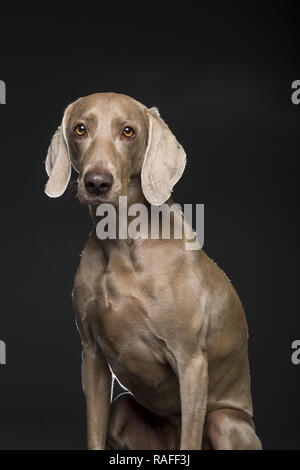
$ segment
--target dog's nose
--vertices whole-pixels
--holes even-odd
[[[102,195],[107,193],[111,189],[113,182],[113,177],[111,173],[98,173],[90,171],[91,172],[87,172],[84,178],[85,187],[87,192],[92,195]]]

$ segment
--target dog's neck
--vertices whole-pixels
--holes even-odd
[[[117,254],[117,256],[121,255],[131,259],[134,251],[142,243],[147,243],[152,237],[151,217],[152,215],[151,205],[146,199],[143,193],[141,183],[140,177],[135,177],[127,187],[127,203],[125,210],[117,203],[113,204],[112,212],[114,217],[115,228],[113,232],[114,236],[102,238],[98,236],[97,229],[97,224],[103,220],[103,225],[106,226],[108,214],[104,210],[102,216],[97,216],[97,208],[100,206],[90,206],[90,214],[93,221],[93,233],[99,244],[106,255],[108,260]],[[185,222],[183,214],[177,210],[171,211],[169,221],[170,226],[169,235],[169,240],[174,240],[180,247],[181,239],[185,246],[186,240],[185,235],[189,234],[188,238],[189,243],[198,244],[196,236],[191,226]],[[134,204],[141,204],[146,210],[146,217],[143,210],[145,218],[138,229],[138,238],[132,238],[128,229],[132,221],[138,216],[137,214],[141,209],[138,207],[133,211],[134,215],[128,216],[128,209]],[[182,232],[183,238],[178,239],[175,235],[175,222],[180,224]],[[162,233],[162,227],[161,220],[159,220],[158,232],[157,235],[158,239],[165,239]],[[170,207],[175,203],[170,197],[165,203]],[[156,231],[157,227],[155,222],[154,230]],[[134,223],[135,230],[137,228]],[[124,231],[124,224],[126,228]]]
[[[133,248],[137,241],[129,236],[128,233],[125,239],[119,237],[119,232],[120,222],[128,227],[130,223],[134,218],[136,216],[128,216],[128,208],[133,204],[142,204],[148,209],[148,226],[151,231],[151,220],[150,216],[151,210],[151,206],[144,196],[142,189],[140,177],[134,177],[128,186],[127,191],[127,206],[126,215],[120,208],[118,203],[113,204],[116,216],[116,238],[114,239],[107,238],[99,241],[107,256],[110,257],[111,253],[117,251],[127,251]],[[96,214],[98,206],[94,206],[90,205],[89,208],[90,215],[92,219],[94,231],[96,231],[97,224],[102,220],[104,216],[97,216]],[[127,220],[124,220],[125,216]]]

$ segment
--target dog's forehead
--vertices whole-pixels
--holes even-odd
[[[143,116],[145,112],[145,106],[127,95],[112,93],[99,93],[80,98],[69,106],[69,114],[74,119],[86,118],[87,120],[91,116],[96,116],[101,119],[102,117],[106,120],[110,118],[113,119],[118,117],[126,119],[135,119]]]

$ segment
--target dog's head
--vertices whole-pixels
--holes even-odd
[[[155,107],[150,109],[128,96],[112,93],[99,93],[82,98],[69,105],[65,111],[61,125],[53,136],[46,159],[46,168],[49,178],[45,190],[46,194],[51,197],[58,197],[63,194],[70,180],[71,166],[79,173],[78,184],[78,197],[81,202],[92,205],[98,205],[102,202],[117,203],[119,196],[128,195],[132,181],[140,177],[144,195],[151,204],[160,205],[169,199],[173,187],[180,178],[185,168],[186,157],[184,151],[168,127],[160,117]]]

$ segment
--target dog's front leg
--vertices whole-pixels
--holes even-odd
[[[88,440],[88,450],[104,450],[106,442],[111,396],[112,376],[107,362],[102,353],[97,346],[88,345],[83,347],[82,362],[82,378],[83,388],[86,396],[87,412]]]
[[[182,423],[181,421],[181,450],[200,450],[202,446],[202,438],[207,406],[207,397],[208,377],[207,358],[202,352],[194,357],[181,360],[178,365],[178,370],[180,386]]]

